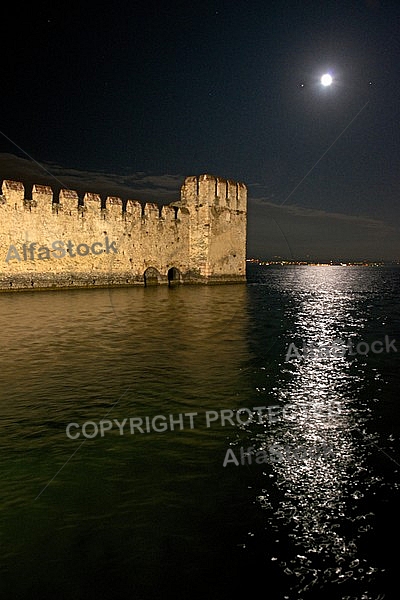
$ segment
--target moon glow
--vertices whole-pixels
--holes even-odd
[[[332,83],[332,76],[329,74],[324,74],[321,78],[321,82],[323,86],[330,86]]]

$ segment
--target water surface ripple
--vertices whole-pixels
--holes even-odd
[[[240,582],[250,595],[259,595],[260,586],[271,599],[335,598],[373,600],[396,598],[396,558],[386,540],[396,540],[400,528],[397,514],[399,465],[398,354],[390,347],[381,353],[349,353],[347,345],[363,348],[377,340],[399,339],[399,270],[392,268],[309,267],[257,268],[250,269],[248,286],[153,288],[10,294],[0,295],[2,343],[0,381],[2,469],[0,591],[3,598],[185,598],[236,598]],[[113,422],[113,428],[88,440],[82,433],[82,425],[90,421],[89,432],[104,419]],[[269,407],[260,418],[238,420],[236,410]],[[302,348],[336,348],[330,355],[321,350],[304,356]],[[81,436],[70,440],[65,431],[70,422]],[[143,432],[129,427],[130,419],[142,419]],[[163,432],[150,425],[164,420],[169,424]],[[224,461],[230,449],[240,464]],[[114,421],[127,421],[122,435]]]

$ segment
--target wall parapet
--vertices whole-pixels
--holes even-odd
[[[80,206],[98,209],[100,218],[102,209],[113,209],[117,206],[120,213],[125,212],[137,216],[140,208],[141,216],[154,216],[157,211],[160,219],[163,206],[151,202],[143,203],[128,199],[125,203],[120,197],[108,196],[103,203],[100,194],[86,191],[81,201],[77,191],[66,188],[62,188],[57,196],[49,185],[34,184],[32,190],[32,200],[35,206],[57,204],[58,210],[71,213],[77,211]],[[228,208],[232,210],[243,212],[247,212],[247,187],[242,183],[207,174],[203,175],[186,177],[181,189],[181,204],[187,206],[201,206],[205,205]],[[25,197],[25,188],[22,182],[11,180],[3,180],[2,187],[2,196],[8,204],[16,204],[21,208],[24,202],[32,202]]]

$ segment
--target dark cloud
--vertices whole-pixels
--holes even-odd
[[[368,217],[329,212],[292,205],[281,206],[262,198],[250,198],[248,216],[248,256],[269,259],[275,255],[286,259],[305,260],[398,260],[400,256],[400,240],[399,229],[384,221]]]
[[[124,199],[133,199],[163,203],[178,199],[181,186],[185,176],[164,174],[160,175],[141,172],[121,174],[81,170],[61,166],[55,163],[41,163],[25,158],[18,157],[12,154],[2,153],[0,157],[0,169],[1,179],[10,179],[22,181],[28,193],[31,190],[33,183],[50,185],[55,192],[62,188],[66,188],[75,190],[82,195],[86,192],[93,192],[105,196],[119,196]]]

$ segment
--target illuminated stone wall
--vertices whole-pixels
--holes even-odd
[[[207,175],[186,178],[181,190],[181,199],[161,207],[152,203],[143,204],[133,200],[123,201],[116,197],[107,197],[104,204],[98,194],[88,193],[80,199],[76,191],[62,189],[57,198],[49,186],[33,185],[31,199],[27,199],[22,182],[3,180],[0,202],[0,290],[13,290],[174,283],[224,283],[245,281],[246,237],[246,213],[247,191],[244,185]]]

